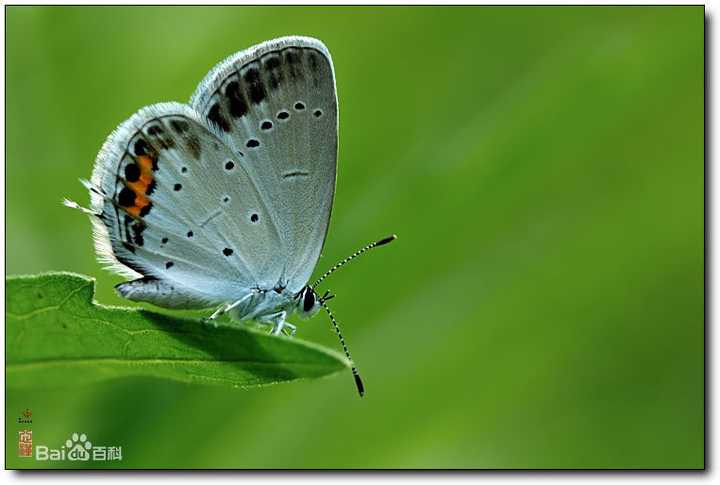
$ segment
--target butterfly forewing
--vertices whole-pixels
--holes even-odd
[[[259,196],[270,213],[269,227],[261,243],[271,249],[275,257],[271,259],[251,257],[248,262],[255,273],[260,275],[260,288],[270,288],[279,283],[297,292],[307,283],[321,252],[328,226],[334,195],[336,173],[338,110],[332,61],[326,47],[316,39],[289,37],[270,41],[232,56],[214,68],[199,86],[191,101],[191,106],[225,138],[231,152],[243,166],[258,189]]]
[[[96,240],[101,251],[109,244],[113,253],[104,255],[141,274],[171,282],[179,288],[189,288],[206,302],[221,302],[242,294],[262,280],[259,268],[270,264],[276,258],[272,248],[281,241],[275,227],[262,221],[269,221],[271,214],[259,192],[259,188],[246,171],[237,154],[189,107],[175,103],[146,107],[119,127],[107,141],[98,158],[92,181],[93,209],[102,215],[96,227]]]

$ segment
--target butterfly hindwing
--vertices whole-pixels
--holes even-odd
[[[278,240],[268,240],[276,257],[272,264],[263,267],[263,261],[258,261],[257,270],[262,273],[261,287],[269,288],[279,282],[298,292],[307,282],[319,257],[327,232],[334,195],[336,172],[338,111],[333,67],[329,52],[320,41],[303,37],[286,37],[264,43],[230,57],[214,68],[199,86],[191,100],[191,106],[226,139],[232,153],[236,154],[257,186],[261,198],[270,211],[273,225],[278,229]]]
[[[97,159],[91,185],[93,211],[100,215],[95,224],[95,237],[98,250],[107,261],[145,276],[146,280],[163,282],[164,286],[193,300],[184,306],[205,306],[242,296],[262,278],[261,269],[271,265],[275,257],[268,241],[278,244],[279,234],[270,221],[270,211],[259,194],[259,190],[225,140],[202,120],[193,109],[177,103],[167,103],[144,108],[123,124],[109,137]]]

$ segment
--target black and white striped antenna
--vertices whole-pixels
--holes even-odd
[[[397,239],[397,236],[393,234],[380,240],[367,245],[341,261],[337,263],[322,275],[311,287],[313,290],[324,280],[330,275],[341,267],[370,249],[387,244]]]
[[[323,297],[318,299],[320,305],[324,308],[330,319],[337,334],[345,354],[351,365],[352,372],[359,395],[362,397],[365,392],[364,385],[357,368],[346,344],[336,320],[326,302],[335,296],[326,292]],[[335,271],[358,256],[371,249],[391,242],[398,237],[394,234],[392,235],[367,245],[336,264],[323,274],[311,287],[314,293],[316,287],[324,280]]]
[[[358,370],[351,356],[334,316],[328,306],[325,299],[321,299],[320,303],[328,315],[338,336],[346,356],[350,362],[352,372],[359,395],[362,397],[365,391],[363,383]]]

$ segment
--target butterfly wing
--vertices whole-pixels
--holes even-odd
[[[276,257],[274,250],[280,243],[279,232],[271,223],[271,214],[257,186],[224,138],[205,123],[196,112],[186,105],[167,103],[144,108],[124,123],[109,137],[98,156],[90,185],[93,212],[99,214],[94,223],[96,245],[99,255],[115,269],[129,276],[143,275],[152,281],[164,283],[159,286],[187,296],[184,307],[202,307],[242,297],[263,279],[263,271],[273,265]],[[165,306],[178,306],[169,300]]]
[[[191,106],[214,127],[227,138],[232,153],[237,156],[258,189],[262,202],[267,208],[280,238],[265,241],[276,254],[276,261],[262,271],[261,287],[269,288],[280,282],[293,291],[299,291],[307,282],[318,260],[327,232],[334,194],[336,175],[338,114],[333,64],[327,48],[318,40],[304,37],[286,37],[269,41],[233,55],[215,67],[200,84],[190,102]]]

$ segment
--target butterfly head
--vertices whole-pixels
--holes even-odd
[[[314,291],[312,287],[308,285],[299,292],[296,296],[297,313],[299,314],[301,318],[307,319],[315,315],[321,307],[322,303],[334,297],[327,292],[321,297]]]

